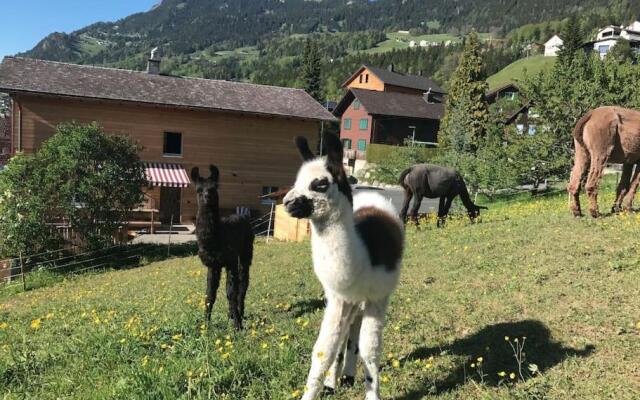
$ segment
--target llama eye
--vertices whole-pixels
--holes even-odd
[[[317,179],[313,181],[310,185],[310,190],[317,192],[323,193],[327,191],[329,187],[329,182],[327,178],[323,178],[325,179]]]

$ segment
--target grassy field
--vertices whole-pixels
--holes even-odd
[[[503,69],[497,73],[491,76],[487,79],[490,89],[498,88],[509,83],[517,83],[527,76],[534,76],[543,70],[551,68],[555,61],[556,57],[546,57],[539,55],[541,56],[534,56],[518,60]]]
[[[609,215],[598,220],[570,218],[565,194],[492,206],[474,226],[462,218],[451,219],[445,229],[436,229],[434,220],[420,230],[409,228],[401,283],[391,302],[385,336],[382,392],[386,399],[640,399],[640,260],[638,256],[640,214]],[[247,306],[247,330],[236,334],[226,317],[226,301],[222,287],[211,326],[206,327],[202,320],[205,271],[195,257],[170,259],[135,269],[86,275],[25,293],[0,295],[0,386],[5,399],[206,399],[291,399],[299,396],[309,364],[309,354],[321,320],[322,292],[311,270],[309,243],[261,243],[257,245]],[[364,397],[360,382],[352,389],[340,389],[332,399],[344,400]],[[520,368],[511,348],[525,345]],[[602,208],[612,203],[610,189],[602,196]]]

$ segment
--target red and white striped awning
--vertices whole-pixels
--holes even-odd
[[[151,186],[172,187],[182,187],[180,188],[188,187],[191,182],[185,169],[180,164],[149,162],[144,162],[147,178]]]

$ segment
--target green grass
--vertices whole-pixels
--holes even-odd
[[[450,41],[454,43],[458,43],[462,40],[461,37],[447,34],[437,34],[413,35],[405,33],[393,32],[387,34],[387,40],[378,43],[375,47],[365,50],[364,53],[374,54],[387,52],[396,49],[401,49],[408,48],[410,40],[416,41],[418,46],[421,40],[425,40],[429,42],[445,42]],[[479,33],[479,37],[483,40],[487,40],[491,35],[488,33]]]
[[[553,197],[491,205],[482,222],[473,225],[463,218],[452,218],[445,229],[436,229],[432,220],[420,230],[409,228],[401,282],[391,301],[385,333],[382,393],[386,399],[639,399],[638,363],[640,352],[640,262],[638,255],[640,214],[625,214],[597,219],[574,219],[569,215],[564,194]],[[85,275],[24,293],[8,293],[0,296],[0,383],[5,399],[176,399],[291,399],[293,391],[302,389],[322,313],[322,291],[312,272],[309,243],[257,243],[247,307],[246,331],[234,333],[226,316],[226,300],[221,287],[210,328],[201,326],[205,271],[196,257],[172,259],[129,270]],[[517,368],[509,344],[526,336],[523,380],[508,378]],[[359,383],[352,389],[341,389],[331,399],[345,400],[363,397],[363,384]],[[602,210],[613,202],[610,187],[601,196]],[[530,364],[536,364],[540,373],[529,373]],[[479,373],[477,358],[481,358],[482,380]]]
[[[534,76],[544,70],[551,68],[555,61],[555,57],[534,56],[518,60],[498,72],[487,79],[490,89],[495,89],[500,87],[509,83],[517,83],[525,78],[525,76]]]

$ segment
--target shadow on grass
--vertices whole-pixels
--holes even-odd
[[[323,299],[307,299],[299,301],[293,304],[291,309],[294,317],[297,318],[309,313],[313,313],[319,310],[324,309],[325,303]]]
[[[560,363],[568,357],[588,357],[593,351],[595,346],[589,345],[582,349],[573,349],[553,340],[550,331],[542,322],[535,320],[524,320],[513,322],[490,325],[471,335],[455,341],[447,346],[435,348],[420,347],[411,352],[403,361],[407,362],[439,355],[443,352],[463,357],[465,361],[440,381],[419,383],[423,385],[395,399],[398,400],[408,400],[419,399],[427,395],[441,394],[452,391],[458,387],[464,385],[469,378],[479,381],[479,376],[476,370],[470,367],[470,363],[477,362],[478,357],[483,357],[482,368],[485,385],[496,387],[502,378],[497,374],[503,371],[508,375],[511,371],[518,374],[518,366],[514,356],[514,351],[504,337],[508,337],[512,344],[517,337],[520,343],[526,338],[524,348],[525,360],[522,367],[525,380],[532,378],[532,373],[527,369],[530,364],[537,364],[538,371],[542,373]]]

